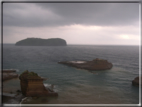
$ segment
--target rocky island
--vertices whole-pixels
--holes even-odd
[[[54,91],[47,88],[43,85],[43,81],[46,80],[46,79],[39,76],[37,75],[39,74],[32,72],[30,72],[27,70],[25,71],[19,76],[21,88],[22,94],[27,97],[36,97],[51,96],[58,96],[58,93],[54,92]]]
[[[16,42],[16,44],[14,45],[19,46],[66,46],[67,44],[65,40],[64,39],[56,38],[45,39],[37,38],[29,38]]]
[[[99,70],[106,70],[111,69],[113,65],[111,64],[113,63],[111,63],[106,60],[101,59],[97,58],[91,61],[67,61],[57,62],[60,64],[69,65],[67,66],[75,67],[81,69],[90,70],[88,71]]]

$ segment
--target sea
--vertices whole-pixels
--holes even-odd
[[[46,87],[54,86],[54,91],[58,93],[58,97],[48,97],[47,100],[38,98],[25,98],[28,100],[23,101],[22,104],[139,104],[139,88],[132,85],[132,80],[139,75],[139,46],[124,46],[114,45],[116,46],[110,45],[79,45],[57,46],[16,46],[13,44],[3,44],[3,58],[2,63],[3,69],[16,69],[19,75],[26,70],[36,72],[39,76],[47,78],[47,80],[43,82]],[[75,68],[64,65],[57,63],[60,61],[89,61],[97,58],[105,59],[112,63],[113,65],[112,69],[108,70],[100,71],[93,71],[93,73],[86,70],[80,69]],[[20,87],[20,82],[18,78],[17,78],[3,83],[3,91],[6,92],[15,93],[17,89],[21,90]]]

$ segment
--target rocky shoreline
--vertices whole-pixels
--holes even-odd
[[[2,70],[2,80],[4,81],[9,80],[14,78],[18,78],[18,74],[16,72],[18,71],[14,70]]]
[[[19,104],[24,97],[19,89],[16,90],[18,91],[11,91],[10,89],[8,93],[6,90],[6,93],[3,89],[2,96],[3,102],[1,103],[6,104]],[[2,81],[4,85],[4,82],[9,81],[13,79],[17,79],[19,75],[17,73],[16,74],[17,70],[11,69],[3,69],[2,72]]]
[[[19,104],[23,102],[26,103],[27,101],[23,99],[28,98],[29,100],[29,98],[33,99],[37,98],[35,99],[43,98],[44,100],[42,101],[47,102],[46,98],[48,98],[48,96],[52,96],[54,97],[58,96],[58,93],[54,92],[53,88],[55,87],[53,86],[50,87],[52,88],[45,87],[43,84],[43,80],[47,80],[46,79],[39,76],[36,73],[27,71],[23,72],[19,77],[17,73],[16,75],[16,70],[3,70],[2,74],[3,73],[4,74],[3,81],[4,83],[6,80],[10,80],[16,77],[17,78],[18,76],[20,80],[21,90],[17,89],[17,92],[16,90],[14,91],[10,91],[9,89],[9,93],[7,90],[6,93],[3,89],[2,96],[3,102],[1,103],[6,104]]]
[[[17,92],[13,92],[16,94],[7,93],[3,93],[2,97],[3,101],[3,104],[20,104],[20,102],[21,102],[24,97],[25,99],[25,96],[23,96],[20,90],[15,91]]]

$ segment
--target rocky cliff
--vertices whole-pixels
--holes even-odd
[[[21,88],[22,94],[28,97],[34,97],[49,96],[57,96],[59,95],[55,92],[52,92],[46,88],[43,84],[43,80],[44,80],[46,79],[39,77],[41,76],[37,76],[39,75],[33,72],[25,71],[19,76]]]
[[[17,42],[15,45],[18,46],[66,46],[67,44],[65,40],[58,38],[45,39],[35,38],[28,38]]]

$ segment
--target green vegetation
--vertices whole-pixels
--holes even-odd
[[[35,38],[28,38],[17,42],[15,45],[18,46],[66,46],[67,44],[65,40],[58,38],[45,39]]]
[[[28,79],[37,78],[37,79],[42,77],[38,76],[38,74],[34,72],[30,72],[27,70],[25,71],[22,73],[21,74],[19,77],[19,78]]]
[[[25,71],[21,74],[28,73],[30,72],[27,70]]]
[[[38,74],[33,72],[29,72],[28,75],[31,76],[38,76]]]

